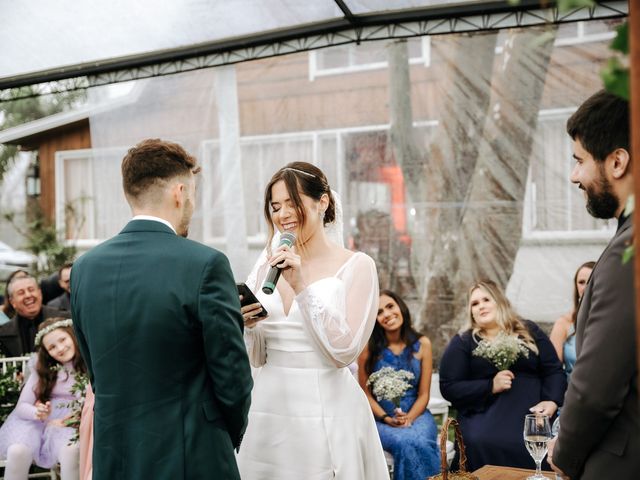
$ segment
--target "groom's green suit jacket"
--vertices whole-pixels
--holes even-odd
[[[252,385],[249,363],[242,336],[242,319],[236,288],[227,258],[220,252],[176,235],[164,224],[151,220],[133,220],[116,236],[83,255],[72,267],[72,314],[81,352],[87,363],[96,397],[94,418],[93,480],[189,479],[239,479],[233,448],[239,445],[246,426]]]

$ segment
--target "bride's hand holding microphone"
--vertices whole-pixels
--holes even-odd
[[[281,274],[297,295],[306,287],[302,274],[301,267],[301,257],[295,253],[294,249],[288,245],[280,245],[269,259],[269,263],[272,267],[275,266],[281,270]]]

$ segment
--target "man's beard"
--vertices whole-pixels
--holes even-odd
[[[185,203],[184,209],[182,213],[182,217],[177,229],[177,234],[185,238],[188,238],[189,226],[193,213],[193,209],[194,211],[193,205],[188,198]]]
[[[610,182],[605,178],[602,172],[600,178],[596,181],[594,185],[585,188],[587,196],[587,202],[586,207],[589,214],[596,218],[605,219],[609,219],[614,217],[619,207],[619,201],[613,192]],[[593,187],[598,187],[597,190]]]

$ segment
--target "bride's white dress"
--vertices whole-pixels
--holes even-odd
[[[321,279],[311,284],[295,298],[287,316],[277,289],[272,295],[264,295],[258,287],[268,267],[265,263],[257,266],[247,282],[269,313],[269,317],[250,329],[245,329],[245,338],[252,366],[261,368],[256,375],[248,426],[238,454],[238,461],[241,477],[245,480],[302,480],[329,479],[358,480],[389,480],[382,448],[368,401],[347,366],[355,360],[368,340],[375,321],[378,305],[378,282],[374,261],[364,253],[354,253],[334,276]]]

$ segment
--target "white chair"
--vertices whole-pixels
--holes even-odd
[[[0,358],[0,372],[4,374],[7,372],[10,367],[20,367],[22,372],[27,372],[27,366],[30,356],[22,356],[20,357],[11,357],[3,358],[5,357]]]
[[[16,357],[0,358],[0,373],[5,374],[12,367],[17,368],[23,372],[23,381],[26,381],[29,373],[28,363],[30,359],[30,356],[24,356],[20,357]],[[38,473],[33,473],[28,476],[29,479],[42,478],[47,478],[51,480],[57,480],[58,478],[55,469],[51,469],[50,471]],[[4,468],[6,464],[6,461],[0,459],[0,468]],[[1,480],[5,477],[0,477]]]
[[[427,408],[434,416],[438,415],[442,415],[442,420],[438,422],[441,426],[448,417],[449,408],[451,404],[442,397],[439,386],[439,373],[433,373],[432,376],[430,391],[430,399]]]
[[[432,378],[430,390],[430,400],[426,408],[435,416],[442,415],[441,420],[436,422],[439,427],[447,420],[449,411],[450,403],[442,397],[439,386],[439,373],[432,373]],[[450,466],[455,454],[453,442],[447,440],[446,444],[447,458],[448,463]],[[439,436],[438,438],[438,444],[439,442]]]

